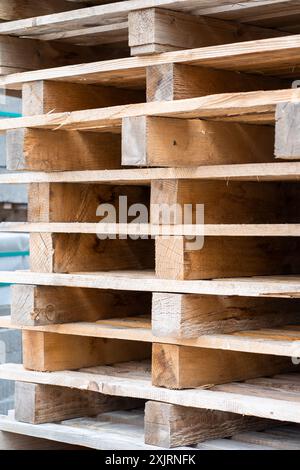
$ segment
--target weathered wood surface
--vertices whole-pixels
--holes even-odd
[[[36,273],[25,271],[20,272],[0,271],[0,282],[7,283],[27,285],[74,287],[119,290],[117,291],[156,292],[185,293],[214,295],[262,297],[277,297],[296,298],[300,297],[300,279],[296,276],[279,276],[240,278],[229,279],[225,280],[221,279],[207,280],[185,281],[158,279],[152,271],[124,271],[108,272],[63,274],[59,273]]]
[[[260,181],[298,181],[300,177],[300,162],[277,162],[275,163],[243,164],[227,165],[205,165],[196,167],[172,168],[127,169],[115,170],[95,170],[42,172],[25,172],[0,174],[0,180],[1,184],[55,183],[110,183],[134,185],[139,184],[144,184],[149,185],[151,181],[160,180],[186,180],[184,179],[209,180],[246,181],[257,181],[258,177]]]
[[[145,87],[147,68],[175,64],[182,64],[243,72],[290,77],[298,78],[299,70],[295,65],[300,59],[300,35],[295,35],[291,37],[275,38],[202,48],[185,51],[180,51],[164,53],[158,55],[135,58],[127,58],[77,65],[52,68],[52,69],[36,71],[9,75],[0,79],[0,87],[21,88],[21,84],[41,80],[55,80],[73,83],[98,84],[127,87]]]
[[[119,129],[122,124],[122,119],[143,116],[165,117],[183,119],[203,119],[256,124],[274,124],[277,104],[292,101],[296,102],[300,101],[300,89],[287,89],[286,90],[258,91],[253,92],[220,94],[183,100],[168,101],[164,102],[164,106],[159,102],[140,103],[131,105],[117,106],[106,108],[86,110],[68,113],[59,113],[0,120],[0,132],[8,130],[30,127],[38,129],[45,129],[76,130],[86,130],[102,132],[109,132],[114,128]]]
[[[268,386],[251,383],[236,383],[216,386],[208,390],[201,388],[194,390],[170,390],[151,386],[149,375],[150,368],[148,364],[124,363],[113,367],[100,367],[76,372],[68,371],[46,373],[27,371],[21,365],[11,364],[0,365],[0,375],[2,379],[82,389],[96,391],[114,396],[122,396],[169,403],[182,406],[230,412],[247,416],[252,416],[296,423],[300,423],[300,411],[298,395],[299,391],[299,374],[279,375],[280,383],[284,385],[285,389],[277,385],[278,379],[272,379]]]

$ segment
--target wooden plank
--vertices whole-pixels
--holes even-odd
[[[7,168],[11,171],[75,171],[102,169],[113,169],[120,168],[121,162],[121,138],[118,134],[104,133],[70,132],[57,130],[53,132],[41,129],[30,129],[26,128],[9,131],[7,133],[6,147],[7,157]]]
[[[27,72],[19,74],[11,71],[11,75],[0,78],[0,87],[15,88],[20,89],[23,83],[41,80],[54,80],[75,83],[95,84],[114,85],[125,87],[145,87],[147,67],[153,67],[171,64],[178,64],[208,67],[216,69],[231,70],[237,72],[243,72],[271,75],[275,75],[298,78],[299,70],[295,65],[300,59],[300,35],[294,35],[285,37],[237,43],[226,45],[198,48],[193,50],[164,53],[158,55],[133,58],[126,58],[88,63],[77,65],[51,68],[52,69]]]
[[[115,292],[96,290],[90,290],[53,287],[49,286],[21,286],[12,286],[12,294],[11,315],[12,323],[21,326],[32,326],[56,324],[61,324],[80,321],[89,322],[93,322],[105,319],[110,319],[115,317],[120,318],[130,316],[151,314],[151,298],[150,294],[144,294],[129,292]],[[143,308],[139,307],[142,303]]]
[[[129,12],[128,16],[129,36],[129,45],[131,49],[131,55],[141,55],[165,52],[180,49],[191,49],[199,47],[229,43],[246,40],[267,38],[279,34],[275,31],[265,30],[253,27],[242,26],[208,18],[198,18],[192,15],[163,9],[150,8],[138,11]]]
[[[165,225],[143,224],[84,223],[58,223],[52,222],[48,223],[16,222],[0,222],[0,232],[22,233],[87,234],[110,235],[155,237],[163,235],[166,236],[181,236],[194,237],[198,236],[223,237],[300,237],[300,224],[209,224]]]
[[[165,63],[146,67],[146,81],[147,101],[160,101],[191,98],[218,93],[241,92],[260,90],[281,89],[290,87],[290,81],[282,79],[238,72],[226,70],[219,70],[207,67],[202,67],[180,63]]]
[[[15,389],[15,417],[16,421],[34,424],[50,423],[84,416],[95,416],[101,413],[117,410],[119,409],[124,410],[137,408],[142,402],[125,398],[111,397],[91,391],[83,391],[70,389],[66,388],[29,383],[16,382]]]
[[[300,101],[300,89],[286,89],[288,90],[264,91],[241,93],[233,93],[213,95],[185,100],[165,101],[162,109],[161,102],[142,103],[97,109],[79,111],[68,113],[56,113],[39,116],[32,116],[10,119],[4,119],[0,121],[0,131],[29,127],[49,129],[72,130],[92,130],[103,131],[121,126],[123,118],[145,116],[168,117],[175,117],[181,119],[207,119],[245,123],[269,124],[275,122],[276,107],[279,103],[291,101]]]
[[[172,166],[177,167],[227,163],[232,164],[270,162],[274,159],[274,129],[270,126],[258,126],[246,124],[211,122],[196,120],[185,120],[173,118],[151,117],[141,116],[124,118],[122,128],[122,164],[128,166]],[[164,132],[158,132],[163,126]]]
[[[299,106],[295,103],[290,103],[278,104],[276,112],[276,122],[275,145],[275,154],[277,158],[284,159],[289,159],[293,160],[300,159],[300,151],[299,128]]]
[[[221,351],[210,349],[203,349],[172,345],[154,343],[152,351],[152,385],[159,387],[163,387],[177,390],[226,383],[233,381],[239,381],[255,377],[274,374],[292,370],[293,366],[289,358],[280,358],[272,356],[245,353],[230,351]]]
[[[81,448],[88,448],[102,450],[120,450],[148,450],[157,451],[157,447],[146,445],[144,441],[143,424],[136,421],[136,411],[127,411],[122,414],[119,412],[103,413],[95,418],[83,418],[64,421],[60,423],[51,423],[36,425],[18,422],[10,417],[0,416],[0,427],[6,431],[6,434],[13,433],[17,433],[22,439],[24,435],[35,436],[39,442],[41,438],[52,439],[54,447],[57,442],[66,443],[73,446],[84,446]]]
[[[251,330],[283,325],[289,323],[298,323],[300,316],[298,312],[298,301],[282,299],[259,299],[243,297],[227,297],[154,293],[152,305],[152,331],[155,336],[160,337],[191,338],[195,338],[207,334],[230,333],[245,330]]]
[[[151,268],[154,264],[154,246],[151,240],[137,239],[119,239],[115,240],[111,238],[100,239],[98,235],[64,234],[38,234],[31,234],[30,243],[30,266],[33,271],[52,272],[65,272],[93,270],[128,269]],[[97,186],[85,185],[81,188],[70,185],[31,185],[29,199],[29,220],[49,222],[54,221],[98,221],[102,218],[96,213],[100,204],[115,204],[117,214],[119,214],[120,195],[126,195],[128,206],[136,202],[149,204],[149,192],[147,188],[141,187],[129,187]],[[59,204],[64,199],[64,205]]]
[[[259,178],[260,181],[298,181],[300,177],[300,162],[277,162],[275,163],[243,164],[227,165],[205,165],[197,167],[171,168],[155,168],[137,169],[105,170],[66,171],[44,172],[28,172],[8,173],[0,174],[0,180],[1,184],[55,183],[112,183],[132,185],[143,184],[148,185],[151,181],[158,180],[190,180],[194,179],[201,180],[250,181],[255,181]]]
[[[46,434],[44,438],[36,438],[29,435],[23,435],[21,434],[3,431],[0,431],[0,451],[16,450],[20,451],[29,450],[29,451],[36,450],[74,450],[83,450],[78,443],[78,446],[47,440]],[[0,420],[5,417],[1,416]]]
[[[123,21],[111,24],[75,29],[75,30],[56,32],[52,33],[50,32],[38,38],[44,41],[57,41],[84,46],[94,46],[99,45],[103,46],[103,52],[105,51],[105,47],[110,45],[113,51],[114,46],[123,56],[129,56],[128,39],[128,22],[123,20]],[[108,47],[106,52],[110,52]]]
[[[148,359],[151,350],[149,346],[139,342],[111,340],[105,339],[63,335],[39,332],[23,331],[23,364],[26,369],[38,371],[56,371],[60,370],[113,364],[121,361]]]
[[[233,436],[234,440],[239,442],[252,444],[257,445],[267,446],[279,450],[300,450],[299,438],[289,438],[277,437],[272,434],[267,433],[253,432],[247,432],[243,434],[238,434]]]
[[[0,34],[21,35],[35,36],[38,37],[43,35],[50,31],[59,33],[63,30],[69,30],[92,26],[95,24],[115,23],[116,19],[121,20],[126,19],[129,12],[139,10],[155,7],[161,8],[172,9],[199,15],[205,13],[208,7],[208,2],[205,0],[195,3],[194,1],[187,2],[187,0],[143,0],[143,4],[138,0],[132,0],[130,1],[96,6],[84,9],[44,16],[12,22],[8,25],[1,26],[0,30]],[[224,3],[227,11],[231,9],[234,4],[241,3],[237,0],[233,0],[230,5],[222,0],[220,5],[220,0],[214,0],[209,2],[209,9],[216,7],[212,16],[216,16],[218,12],[223,13]],[[260,4],[270,6],[270,0],[264,1],[260,0]],[[251,8],[259,6],[259,2],[252,2]],[[289,0],[281,0],[284,4]],[[238,7],[243,11],[243,5]]]
[[[192,347],[236,351],[251,353],[264,354],[288,357],[297,357],[300,355],[299,336],[289,337],[283,336],[281,328],[274,330],[242,331],[232,334],[202,334],[196,338],[183,338],[163,335],[155,336],[151,333],[150,317],[141,316],[135,317],[121,318],[102,320],[95,322],[81,322],[61,324],[34,325],[22,325],[12,322],[11,317],[0,317],[0,327],[8,329],[16,329],[66,335],[125,340],[136,341],[147,343],[173,344]],[[292,325],[288,325],[292,332],[297,328],[294,317]],[[286,321],[290,318],[288,311]],[[269,336],[266,333],[271,332]]]
[[[26,271],[19,272],[3,271],[0,272],[0,283],[7,283],[29,285],[71,287],[106,289],[122,291],[153,292],[187,293],[228,296],[234,296],[296,298],[300,297],[300,282],[298,276],[279,276],[259,277],[224,279],[184,281],[162,279],[158,279],[152,271],[140,271],[117,271],[113,272],[81,273],[66,274],[58,273],[37,273]]]
[[[122,367],[108,367],[91,369],[75,372],[58,372],[46,373],[26,371],[22,365],[10,364],[1,364],[0,369],[0,375],[2,379],[62,386],[85,390],[93,390],[102,393],[104,388],[107,395],[140,398],[153,401],[159,401],[182,406],[236,413],[240,415],[252,416],[296,423],[300,421],[299,403],[294,395],[279,394],[276,398],[269,395],[268,389],[264,389],[258,398],[249,394],[241,394],[236,384],[232,384],[233,391],[218,391],[213,388],[209,390],[201,388],[194,390],[171,390],[152,386],[149,379],[149,375],[141,376],[137,374],[137,364],[133,367],[126,365]],[[299,375],[297,374],[290,374],[291,380]]]
[[[196,237],[193,242],[189,241],[184,237],[176,236],[172,237],[162,236],[155,239],[156,248],[156,276],[162,279],[185,280],[256,276],[281,275],[296,275],[299,270],[299,261],[295,255],[300,247],[298,239],[255,237],[248,238],[242,237],[207,237],[201,241],[201,237]]]
[[[208,410],[201,410],[194,408],[186,408],[165,403],[153,402],[147,402],[145,409],[145,443],[151,445],[170,448],[186,445],[191,445],[211,439],[229,437],[236,433],[250,432],[252,430],[258,431],[267,428],[270,423],[268,420],[262,420],[252,417],[245,417],[231,413],[225,413]]]
[[[23,85],[22,94],[23,116],[30,116],[51,113],[55,113],[105,107],[123,104],[130,104],[144,101],[144,93],[139,91],[106,86],[107,87],[78,84],[67,84],[62,82],[44,81],[38,81]]]

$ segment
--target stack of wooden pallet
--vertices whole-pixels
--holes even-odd
[[[1,430],[95,448],[148,448],[198,445],[198,449],[212,448],[299,448],[300,334],[300,219],[299,212],[300,142],[299,138],[300,92],[297,88],[300,53],[300,7],[297,2],[194,0],[130,0],[0,24],[0,35],[49,46],[54,41],[95,47],[113,43],[117,56],[125,53],[128,33],[132,57],[13,74],[2,77],[0,86],[23,92],[23,118],[0,121],[0,130],[7,133],[7,165],[14,173],[0,176],[0,183],[29,183],[29,223],[2,223],[0,230],[31,233],[31,272],[0,273],[0,282],[14,283],[11,317],[0,319],[0,327],[22,329],[24,365],[0,365],[0,379],[16,380],[16,415],[0,419]],[[164,227],[157,211],[165,205],[175,208],[173,224]],[[99,207],[114,207],[118,220],[99,223]],[[179,207],[191,206],[192,224],[179,224]],[[141,224],[133,220],[142,204],[150,218]],[[131,217],[123,220],[120,196],[126,196]],[[204,246],[192,250],[190,236],[204,237]],[[204,205],[204,225],[196,220],[195,205]],[[35,69],[30,62],[24,68]]]

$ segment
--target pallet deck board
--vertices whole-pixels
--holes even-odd
[[[32,436],[40,439],[45,438],[59,442],[78,445],[100,450],[110,450],[112,446],[117,450],[159,450],[160,448],[144,444],[143,414],[141,413],[141,423],[137,418],[139,413],[127,411],[125,412],[108,413],[92,418],[83,418],[67,420],[63,422],[34,425],[16,421],[13,416],[0,416],[0,430],[9,433]],[[297,442],[284,440],[279,441],[278,435],[285,435],[287,426],[282,425],[275,428],[270,428],[266,432],[250,433],[242,433],[229,439],[216,439],[202,442],[192,447],[182,447],[177,449],[193,451],[208,450],[274,450],[278,448],[288,449],[287,444],[294,444],[297,448]],[[299,435],[299,429],[295,426],[290,426],[295,440]],[[260,444],[253,443],[254,439],[262,439]],[[262,442],[268,438],[268,442]]]
[[[147,328],[145,325],[145,320],[140,320],[138,317],[133,319],[116,319],[94,322],[84,322],[70,323],[58,325],[36,326],[22,326],[12,323],[10,316],[0,318],[0,328],[25,330],[30,331],[36,331],[60,334],[126,340],[151,343],[170,344],[174,344],[192,347],[218,349],[272,355],[296,357],[300,356],[300,333],[295,330],[296,326],[290,324],[286,329],[280,328],[240,332],[231,334],[215,334],[203,335],[193,339],[184,339],[169,337],[155,337],[151,332],[151,323],[149,319]]]
[[[123,119],[128,117],[149,116],[166,117],[180,119],[207,119],[224,121],[263,124],[274,124],[275,118],[276,106],[281,103],[300,101],[300,89],[288,89],[284,90],[260,91],[238,93],[229,93],[210,95],[204,97],[173,101],[158,102],[140,103],[132,105],[123,105],[104,108],[63,113],[57,113],[0,120],[0,132],[16,129],[29,128],[35,128],[57,130],[74,130],[108,132],[121,127]]]
[[[132,291],[151,292],[189,293],[210,295],[239,296],[285,298],[300,298],[300,276],[277,276],[224,279],[202,280],[188,280],[182,281],[161,279],[155,276],[154,272],[150,271],[135,271],[113,271],[103,272],[62,274],[58,273],[43,273],[24,271],[0,271],[0,283],[6,283],[30,285],[46,285],[70,287],[75,287]]]
[[[126,235],[130,236],[135,235],[154,237],[162,235],[169,236],[200,236],[245,237],[300,237],[300,224],[292,224],[288,223],[282,224],[214,224],[192,225],[180,225],[168,226],[145,224],[129,224],[83,223],[59,223],[51,222],[47,223],[13,222],[0,222],[0,232],[21,233],[54,233],[77,234]]]
[[[178,0],[132,0],[128,1],[120,2],[95,6],[67,12],[63,15],[59,13],[9,22],[0,26],[0,34],[7,34],[12,35],[43,38],[48,33],[56,33],[59,35],[64,31],[76,30],[93,26],[96,24],[100,26],[114,24],[122,21],[126,21],[129,13],[137,10],[141,10],[154,7],[167,9],[197,15],[203,15],[216,17],[223,16],[226,12],[226,19],[242,20],[244,22],[250,22],[254,24],[260,24],[274,16],[286,16],[285,9],[287,6],[291,7],[291,0],[280,0],[280,7],[276,9],[276,2],[269,0],[244,1],[234,0],[230,2],[226,0]],[[296,15],[300,15],[300,6],[295,3],[291,16]],[[259,8],[262,9],[259,15]],[[252,18],[255,12],[256,17]],[[245,8],[248,7],[248,13]]]
[[[22,365],[10,364],[0,364],[0,379],[11,380],[76,388],[83,390],[91,390],[113,396],[122,396],[163,402],[182,406],[232,412],[239,414],[296,423],[300,423],[300,407],[298,394],[277,390],[275,396],[272,388],[255,386],[246,383],[241,394],[239,382],[222,386],[222,391],[217,387],[206,389],[201,388],[190,390],[172,390],[151,386],[149,372],[142,373],[139,369],[139,364],[132,363],[128,365],[124,363],[110,368],[106,366],[86,369],[80,371],[44,372],[33,372],[24,369]],[[299,377],[299,374],[290,374],[290,382],[294,383],[293,375]],[[147,364],[143,364],[142,369],[147,368]]]
[[[0,87],[14,88],[19,89],[25,83],[41,80],[54,80],[74,83],[99,84],[103,85],[142,88],[145,84],[147,67],[169,64],[182,64],[253,73],[288,76],[297,78],[299,74],[299,67],[295,66],[300,57],[300,35],[294,35],[285,37],[257,40],[210,47],[206,47],[183,51],[168,52],[152,56],[136,57],[102,61],[84,64],[52,68],[48,69],[12,74],[0,78]]]
[[[137,185],[142,184],[149,185],[151,181],[158,180],[171,180],[175,179],[180,180],[189,179],[206,180],[245,181],[300,181],[300,162],[276,162],[274,163],[238,164],[232,165],[209,165],[187,168],[158,168],[107,170],[96,170],[48,172],[30,172],[8,173],[0,174],[0,184],[19,184],[42,183],[101,183],[110,184],[112,183]]]

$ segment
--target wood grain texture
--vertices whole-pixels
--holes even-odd
[[[222,164],[232,164],[270,162],[274,159],[274,129],[270,126],[258,126],[246,124],[211,122],[196,120],[185,120],[173,118],[151,117],[124,117],[122,125],[122,165],[131,166],[158,166],[162,167],[171,166],[175,167]],[[164,132],[159,131],[163,128]]]
[[[0,36],[1,56],[0,66],[8,69],[0,73],[13,73],[37,70],[60,66],[77,64],[80,63],[85,63],[99,59],[100,55],[98,50],[91,47],[60,43],[50,41],[46,42],[35,39],[30,39],[22,37]]]
[[[146,79],[147,101],[165,101],[192,98],[211,94],[233,92],[242,92],[258,90],[264,90],[288,88],[289,81],[284,79],[269,77],[226,70],[219,70],[207,67],[198,67],[193,65],[170,63],[155,65],[146,67]]]
[[[300,109],[298,104],[290,102],[288,103],[283,103],[277,106],[276,115],[275,149],[275,154],[277,158],[287,160],[285,159],[296,160],[300,159],[300,149],[299,126],[299,113]]]
[[[38,332],[23,331],[23,364],[26,369],[40,371],[55,371],[69,369],[75,369],[94,366],[107,365],[122,361],[145,359],[149,357],[151,351],[150,346],[141,343],[129,341],[107,340],[107,339],[72,336]]]
[[[183,237],[176,236],[172,237],[156,237],[155,243],[156,247],[156,274],[159,278],[181,280],[224,278],[238,277],[278,275],[296,275],[299,271],[299,259],[295,254],[299,253],[300,243],[298,239],[255,237],[248,238],[242,237],[205,237],[203,248],[199,247],[199,240],[194,241],[194,250],[192,242],[187,240]]]
[[[126,271],[62,274],[64,273],[47,273],[0,271],[0,282],[5,283],[28,285],[71,287],[105,289],[121,291],[150,292],[160,292],[198,294],[209,295],[232,296],[240,296],[282,298],[299,298],[300,282],[299,276],[273,276],[242,278],[202,280],[186,281],[162,279],[158,279],[155,275],[153,271]]]
[[[107,86],[106,87],[80,84],[70,84],[62,82],[46,81],[38,81],[23,85],[22,94],[23,116],[30,116],[51,113],[74,111],[111,106],[123,104],[130,104],[144,101],[144,93],[140,91],[131,90]]]
[[[50,386],[31,383],[16,382],[15,389],[15,419],[18,421],[37,425],[38,424],[48,423],[87,416],[95,416],[101,413],[118,410],[134,409],[143,403],[136,400],[115,397],[111,397],[91,391],[83,391],[54,386]]]
[[[39,129],[26,129],[7,131],[7,142],[6,146],[7,168],[11,171],[78,171],[101,169],[116,169],[121,167],[121,138],[118,134],[102,133],[72,132],[56,130],[55,132]]]
[[[152,384],[155,386],[173,389],[186,389],[225,383],[233,381],[239,381],[255,377],[280,373],[295,368],[289,358],[280,358],[273,356],[269,356],[256,354],[238,353],[231,351],[223,351],[204,349],[198,349],[181,346],[161,344],[157,343],[153,345],[152,356]]]
[[[152,331],[155,336],[160,337],[193,338],[207,334],[220,334],[278,326],[290,323],[298,323],[300,319],[298,300],[274,299],[259,299],[243,297],[227,297],[154,293],[152,304]]]
[[[195,16],[173,11],[153,8],[137,11],[129,12],[128,18],[129,38],[129,45],[131,49],[131,55],[140,55],[158,53],[180,49],[190,49],[214,45],[230,43],[238,41],[267,38],[279,34],[274,31],[265,30],[251,26],[239,26],[231,23],[209,18],[199,18]]]
[[[222,180],[233,181],[255,181],[259,178],[260,182],[265,181],[297,181],[300,177],[300,162],[274,162],[270,163],[242,164],[208,165],[193,167],[171,168],[142,168],[110,170],[95,170],[61,171],[43,172],[33,171],[13,173],[13,172],[0,174],[0,183],[5,184],[55,183],[101,183],[133,185],[149,185],[151,181],[164,180],[200,180],[204,181],[211,180],[218,181]]]
[[[146,75],[146,68],[174,64],[198,66],[206,68],[240,72],[244,72],[261,75],[278,76],[297,79],[299,75],[299,70],[295,63],[300,59],[299,35],[253,41],[249,41],[224,45],[200,48],[192,50],[164,53],[153,56],[137,57],[87,63],[72,66],[56,67],[46,70],[42,70],[17,74],[13,69],[13,64],[9,75],[1,78],[0,83],[2,87],[20,89],[23,83],[41,80],[48,80],[63,81],[73,83],[98,84],[107,85],[108,80],[111,86],[132,87],[141,88],[145,87]]]
[[[64,288],[43,286],[21,286],[12,286],[12,295],[11,318],[13,323],[22,326],[32,326],[69,323],[82,321],[87,322],[93,322],[116,317],[120,318],[129,316],[150,314],[151,310],[151,295],[146,293],[100,291],[96,289],[92,290]]]
[[[180,119],[203,119],[256,124],[271,124],[275,123],[276,106],[280,103],[291,101],[299,102],[300,94],[300,89],[287,89],[283,90],[259,91],[252,92],[220,94],[183,100],[165,101],[162,109],[161,102],[138,103],[131,105],[122,105],[113,107],[87,110],[65,113],[56,113],[43,115],[1,120],[0,125],[0,132],[28,127],[47,129],[76,130],[97,130],[101,132],[111,132],[120,128],[122,124],[122,119],[142,116],[157,117],[174,117]]]
[[[147,402],[145,409],[145,443],[151,445],[162,447],[172,448],[184,445],[191,445],[211,439],[218,439],[231,436],[236,433],[240,433],[253,430],[257,431],[267,428],[271,422],[267,420],[260,420],[254,417],[244,417],[240,415],[231,413],[225,413],[208,410],[201,410],[193,408],[186,408],[165,403],[153,402]]]

